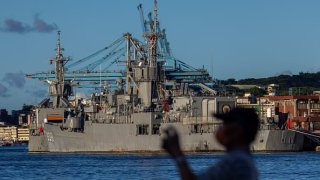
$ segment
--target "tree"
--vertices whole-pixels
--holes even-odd
[[[32,110],[33,106],[34,105],[29,105],[23,104],[22,109],[23,112],[30,112]]]
[[[266,93],[267,92],[263,89],[256,87],[249,89],[249,92],[255,96],[258,97],[264,96]]]

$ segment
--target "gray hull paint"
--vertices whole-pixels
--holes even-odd
[[[87,126],[83,133],[75,132],[62,131],[59,126],[50,124],[45,124],[44,129],[44,134],[39,136],[30,136],[29,152],[157,152],[162,151],[161,144],[162,135],[136,135],[136,128],[134,124],[105,124],[93,123]],[[251,149],[254,151],[301,151],[303,144],[303,136],[294,132],[286,130],[260,130],[255,141],[252,145]],[[175,126],[179,133],[180,134],[181,146],[184,151],[223,151],[223,148],[214,137],[214,133],[190,133],[189,126],[178,123],[163,123],[160,128],[164,128],[169,125]]]

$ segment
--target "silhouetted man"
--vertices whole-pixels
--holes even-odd
[[[205,171],[197,176],[192,172],[180,148],[178,136],[175,129],[171,127],[165,130],[167,136],[163,141],[163,146],[176,162],[180,172],[182,179],[246,179],[250,180],[254,179],[258,179],[258,172],[256,168],[255,163],[250,153],[250,145],[255,138],[259,125],[259,119],[254,109],[236,108],[225,114],[214,114],[215,117],[222,120],[223,124],[218,130],[216,134],[216,139],[225,147],[227,152],[223,159],[218,162],[214,165],[210,167]]]

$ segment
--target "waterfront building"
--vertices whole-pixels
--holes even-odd
[[[10,126],[6,125],[3,123],[1,123],[0,126],[0,141],[6,141],[15,142],[17,139],[17,127],[15,126]]]
[[[256,98],[255,97],[256,101],[252,101],[250,96],[246,97],[241,97],[237,98],[237,105],[243,107],[252,107],[256,109],[259,114],[260,118],[270,123],[275,122],[281,124],[280,128],[291,128],[304,130],[309,131],[316,133],[320,133],[320,103],[319,96],[313,95],[304,95],[302,96],[265,96]]]
[[[27,126],[21,126],[17,128],[17,141],[20,142],[28,142],[29,140],[29,127]]]

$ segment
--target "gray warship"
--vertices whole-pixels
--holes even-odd
[[[157,9],[155,2],[153,13],[153,19],[150,24],[150,32],[144,32],[145,44],[141,44],[128,33],[122,35],[126,42],[125,71],[122,76],[116,80],[116,90],[102,90],[97,94],[93,94],[90,100],[72,98],[73,92],[72,78],[68,77],[65,66],[69,60],[63,56],[60,40],[60,31],[58,35],[55,62],[55,70],[51,74],[54,78],[47,81],[49,85],[49,96],[38,104],[34,110],[30,126],[29,152],[162,152],[161,141],[164,129],[169,126],[174,126],[180,134],[182,150],[191,152],[204,151],[224,151],[223,147],[217,142],[214,135],[221,124],[219,120],[214,118],[211,114],[226,112],[237,105],[235,98],[216,95],[216,91],[207,85],[209,74],[204,70],[197,70],[196,72],[184,71],[180,68],[170,69],[166,67],[166,61],[162,60],[158,45],[159,39],[163,39],[163,33],[158,30]],[[254,151],[301,151],[303,144],[303,136],[294,132],[286,130],[280,130],[262,126],[255,141],[250,148]],[[191,81],[188,74],[195,74],[196,78]],[[88,73],[83,76],[92,76],[94,73]],[[101,72],[94,74],[98,77]]]

